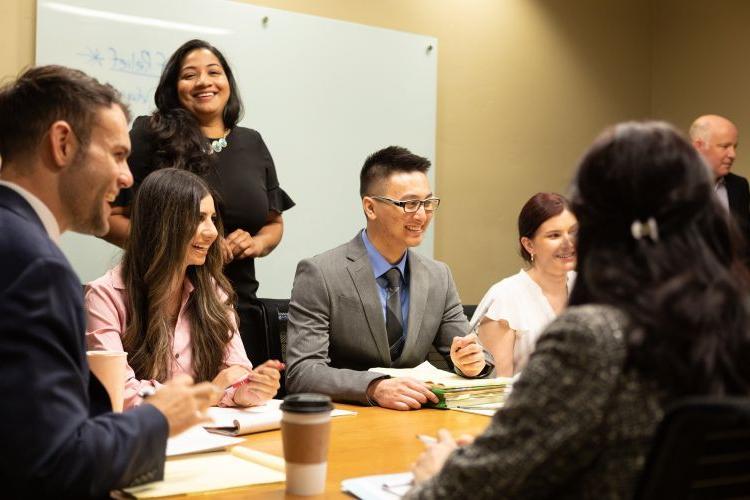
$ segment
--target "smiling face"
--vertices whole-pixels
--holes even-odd
[[[133,179],[126,161],[130,151],[130,143],[127,120],[121,106],[113,105],[108,108],[102,108],[97,112],[91,133],[89,144],[77,154],[67,171],[61,175],[59,187],[60,197],[69,214],[69,229],[82,233],[100,236],[106,234],[109,230],[108,218],[111,211],[111,205],[121,189],[132,185]]]
[[[578,229],[577,221],[574,215],[566,209],[559,214],[550,218],[541,224],[532,238],[521,237],[521,242],[526,250],[533,256],[533,266],[541,271],[549,274],[560,275],[575,269],[576,263],[576,256],[575,241]]]
[[[416,246],[420,244],[433,216],[433,212],[426,212],[422,205],[417,212],[405,213],[402,208],[376,199],[366,195],[363,199],[363,206],[367,219],[367,235],[382,255],[391,262],[395,262],[399,260],[407,248]],[[392,174],[376,188],[372,194],[387,197],[397,201],[416,200],[423,200],[433,196],[427,176],[423,172],[415,171],[413,172],[397,172]]]
[[[182,106],[196,116],[201,124],[205,124],[222,117],[225,108],[230,96],[230,86],[225,71],[218,58],[209,49],[201,48],[189,52],[182,61],[177,84],[178,97]]]
[[[200,213],[199,222],[194,235],[189,244],[186,253],[186,266],[197,265],[199,266],[204,264],[210,247],[217,240],[218,232],[215,224],[216,220],[216,215],[213,197],[207,194],[200,202]]]

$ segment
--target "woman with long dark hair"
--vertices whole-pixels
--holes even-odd
[[[570,212],[567,199],[556,193],[536,193],[523,206],[518,217],[518,237],[520,254],[527,266],[515,275],[505,278],[491,287],[480,302],[470,322],[471,329],[477,332],[481,342],[493,355],[497,376],[510,376],[519,372],[524,368],[542,330],[565,308],[575,277],[576,254],[575,241],[578,226],[575,216]]]
[[[584,156],[574,182],[571,206],[578,220],[578,274],[567,310],[546,329],[504,408],[498,411],[487,430],[470,444],[459,447],[447,431],[441,431],[440,440],[421,457],[414,469],[418,485],[406,498],[631,498],[657,425],[666,406],[681,397],[695,395],[747,395],[750,388],[750,346],[747,275],[735,246],[734,227],[714,196],[709,170],[686,139],[666,123],[622,123],[604,132]]]
[[[128,161],[134,177],[134,189],[125,191],[115,204],[110,221],[111,231],[105,238],[122,247],[128,237],[129,198],[151,171],[166,167],[182,168],[203,177],[217,196],[216,202],[227,232],[220,242],[225,264],[224,272],[237,293],[241,329],[252,324],[245,316],[254,314],[254,302],[259,284],[256,279],[254,258],[267,256],[281,241],[283,230],[282,212],[295,205],[279,185],[274,162],[259,132],[238,125],[244,109],[231,67],[217,48],[202,40],[190,40],[178,48],[167,61],[155,93],[156,111],[150,116],[136,117],[131,132],[132,153]]]
[[[279,387],[280,362],[271,360],[253,370],[236,327],[236,317],[233,306],[234,291],[222,272],[223,261],[219,243],[223,230],[209,187],[201,178],[187,171],[169,168],[150,174],[141,185],[134,202],[128,239],[121,264],[87,285],[85,295],[87,314],[87,343],[90,349],[127,351],[128,365],[125,383],[125,408],[140,404],[139,394],[147,387],[158,388],[161,383],[179,373],[187,373],[197,381],[212,381],[225,390],[220,403],[225,406],[246,406],[260,404],[274,396]]]

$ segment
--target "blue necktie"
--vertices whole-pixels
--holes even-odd
[[[401,274],[398,268],[390,268],[384,275],[388,283],[386,307],[386,330],[388,338],[391,360],[394,361],[399,358],[405,341],[403,333],[403,325],[401,309],[400,289],[401,283]]]

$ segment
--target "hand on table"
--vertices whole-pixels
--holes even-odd
[[[381,407],[399,410],[404,410],[419,409],[424,404],[430,401],[434,403],[438,403],[439,399],[423,382],[407,377],[401,377],[397,378],[386,378],[373,381],[367,389],[367,394],[370,400],[375,402]]]
[[[454,337],[450,349],[450,357],[455,366],[467,377],[472,377],[481,373],[485,366],[485,359],[483,350],[479,342],[478,336],[474,333],[461,337]]]
[[[223,391],[211,383],[205,382],[194,385],[191,377],[183,374],[175,377],[158,389],[154,395],[145,400],[144,404],[151,404],[165,416],[169,426],[169,435],[173,436],[182,432],[190,427],[206,420],[203,412],[221,397]]]

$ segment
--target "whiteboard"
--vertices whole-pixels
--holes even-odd
[[[222,51],[232,66],[245,107],[245,115],[240,124],[260,131],[276,163],[280,183],[298,205],[284,213],[285,229],[282,242],[271,255],[256,260],[256,272],[260,284],[259,297],[289,298],[297,262],[350,240],[365,223],[358,194],[360,169],[367,155],[387,145],[400,145],[434,161],[429,177],[435,193],[435,144],[437,73],[437,42],[435,38],[349,23],[224,0],[37,0],[36,64],[59,64],[78,68],[118,88],[132,108],[133,116],[149,114],[154,110],[153,94],[165,61],[178,46],[192,38],[206,39]],[[63,249],[83,283],[96,278],[119,261],[120,250],[100,239],[68,232],[62,238]],[[418,250],[429,257],[433,255],[434,232],[430,229]]]

